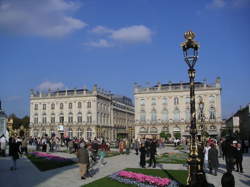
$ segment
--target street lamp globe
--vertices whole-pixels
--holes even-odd
[[[195,38],[195,33],[191,31],[189,31],[184,33],[184,38],[185,36],[186,41],[181,44],[181,45],[183,52],[185,62],[186,62],[190,69],[193,69],[198,58],[198,55],[199,45],[196,41],[192,40]]]

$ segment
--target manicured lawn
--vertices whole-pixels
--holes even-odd
[[[124,170],[140,173],[142,173],[148,175],[162,177],[169,178],[171,179],[179,182],[184,186],[185,183],[186,185],[187,173],[188,175],[187,171],[183,170],[170,170],[152,169],[148,169],[132,168],[128,168]],[[116,181],[112,180],[107,177],[105,177],[100,179],[86,185],[83,186],[88,187],[95,187],[99,186],[104,187],[127,187],[132,186],[130,187],[135,187],[135,185],[131,185],[120,183]]]
[[[111,157],[115,156],[120,155],[120,153],[116,151],[108,151],[110,152],[106,152],[106,156],[104,157]]]
[[[64,162],[52,160],[44,159],[46,158],[35,157],[34,155],[28,154],[27,157],[40,171],[45,171],[58,168],[70,165],[75,164],[75,162],[71,160],[64,161]]]
[[[186,162],[186,160],[188,156],[186,153],[175,153],[171,152],[169,153],[165,153],[161,155],[156,157],[156,159],[157,163],[161,163],[174,164],[185,164]]]

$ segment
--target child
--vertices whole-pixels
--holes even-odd
[[[100,161],[103,167],[105,165],[104,160],[105,155],[106,155],[105,149],[106,148],[102,147],[99,153],[100,159]]]

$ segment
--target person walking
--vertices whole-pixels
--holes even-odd
[[[210,148],[211,148],[208,142],[206,142],[206,144],[204,148],[204,172],[208,171],[208,153]]]
[[[20,150],[20,143],[18,142],[17,141],[15,138],[13,138],[11,143],[10,146],[10,155],[12,156],[13,166],[12,165],[10,169],[12,170],[16,170],[17,168],[17,161],[19,158],[19,154],[22,154]]]
[[[0,156],[1,154],[4,158],[6,154],[5,155],[6,149],[6,147],[7,141],[4,135],[0,138]]]
[[[243,173],[242,161],[243,159],[243,152],[241,146],[241,144],[239,143],[237,143],[236,148],[236,166],[237,170],[235,171],[242,173]]]
[[[215,146],[216,145],[212,143],[211,146],[211,147],[208,152],[208,159],[210,171],[210,172],[212,175],[214,171],[214,175],[217,176],[217,172],[219,164],[218,157],[218,151]]]
[[[24,137],[22,138],[21,147],[21,152],[26,154],[27,156],[28,152],[28,148],[27,150],[28,142],[28,141],[26,137]]]
[[[138,140],[136,139],[134,143],[134,148],[136,152],[136,155],[138,155],[139,145],[140,145]]]
[[[157,150],[156,149],[157,145],[156,140],[155,138],[150,144],[150,146],[149,150],[150,154],[149,167],[151,167],[152,166],[152,162],[153,162],[153,168],[157,167],[156,166],[156,161],[155,157]]]
[[[146,160],[146,150],[145,145],[146,144],[142,143],[140,149],[139,147],[140,155],[140,166],[143,168],[145,168],[146,162],[145,158]]]
[[[84,145],[82,142],[80,145],[80,148],[77,153],[77,157],[79,161],[79,167],[81,179],[86,179],[87,168],[89,164],[89,154],[87,149],[87,145]]]

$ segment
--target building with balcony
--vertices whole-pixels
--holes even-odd
[[[134,123],[134,106],[130,98],[123,96],[119,96],[103,90],[94,85],[93,89],[89,90],[85,88],[81,89],[65,90],[49,91],[45,93],[31,90],[30,101],[30,136],[40,137],[46,134],[50,136],[52,135],[68,137],[72,138],[75,137],[87,139],[92,139],[95,137],[104,137],[113,140],[117,138],[117,136],[128,136],[128,130]]]
[[[144,137],[148,138],[159,137],[161,132],[172,134],[172,138],[175,133],[180,133],[182,137],[189,136],[190,122],[190,90],[189,83],[174,83],[170,82],[167,84],[158,83],[157,85],[144,87],[136,84],[134,88],[135,110],[135,138],[142,138]],[[199,101],[203,100],[204,104],[203,116],[205,116],[205,121],[203,122],[205,126],[205,131],[211,136],[216,137],[220,135],[220,129],[222,124],[221,113],[221,81],[218,76],[214,84],[207,84],[206,79],[202,82],[196,82],[195,84],[197,129],[199,135],[201,132],[201,122],[200,117],[201,115],[198,106]]]

